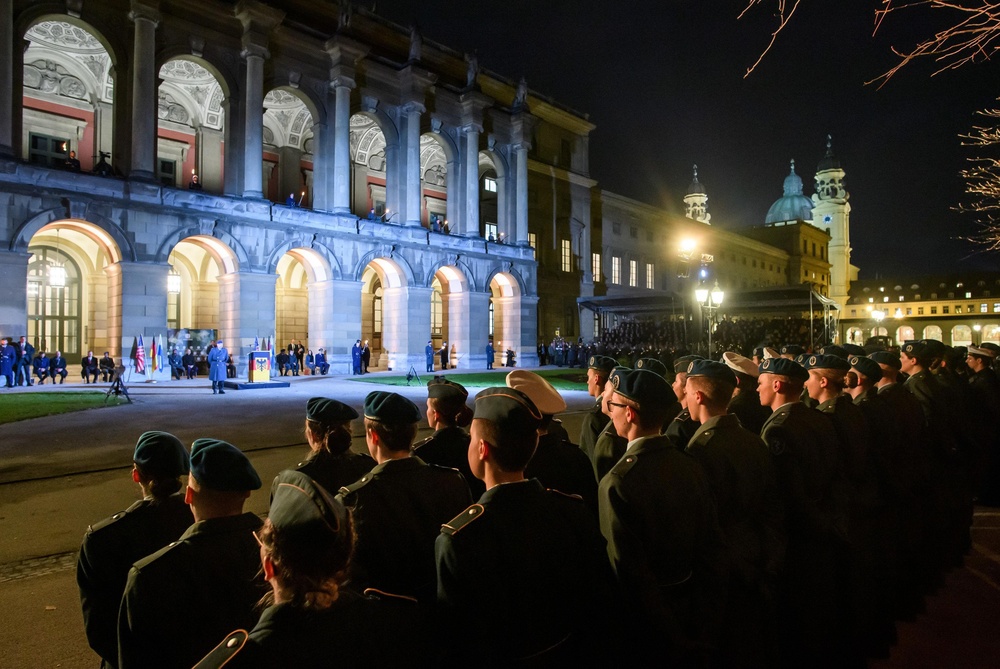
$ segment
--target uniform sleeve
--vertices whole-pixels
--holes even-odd
[[[118,669],[148,669],[159,666],[154,660],[164,651],[163,641],[157,634],[159,625],[155,615],[157,605],[178,595],[174,593],[161,592],[150,582],[154,579],[145,578],[137,568],[133,567],[130,571],[118,615]]]
[[[88,534],[84,539],[77,565],[77,581],[80,593],[82,611],[85,630],[89,646],[101,657],[115,663],[118,654],[116,624],[120,603],[120,588],[111,588],[109,575],[102,573],[100,566],[106,562],[101,557],[98,543]]]

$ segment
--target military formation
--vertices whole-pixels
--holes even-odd
[[[398,394],[376,390],[365,399],[363,416],[341,401],[316,397],[306,405],[307,458],[272,481],[267,519],[243,511],[245,501],[263,483],[239,448],[218,439],[197,439],[189,449],[167,432],[146,432],[136,444],[131,475],[144,497],[128,509],[89,528],[82,545],[77,574],[88,641],[106,667],[552,666],[782,667],[863,667],[869,658],[885,657],[895,640],[895,621],[911,619],[969,549],[973,503],[1000,501],[998,438],[1000,388],[994,368],[1000,348],[989,344],[961,351],[924,339],[889,352],[830,346],[808,353],[796,346],[756,349],[752,358],[728,351],[718,361],[678,353],[668,366],[658,359],[640,359],[629,369],[600,354],[588,358],[587,387],[595,402],[574,445],[557,417],[567,404],[546,378],[522,369],[472,398],[463,386],[441,376],[428,383],[425,409]],[[368,454],[350,452],[353,421],[362,422]],[[414,444],[418,423],[425,419],[434,433]]]

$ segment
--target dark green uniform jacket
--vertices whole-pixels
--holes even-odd
[[[580,666],[580,662],[594,659],[588,644],[595,639],[593,624],[608,614],[606,596],[611,576],[596,521],[579,498],[544,489],[539,481],[533,479],[493,486],[474,504],[443,526],[435,544],[438,581],[438,598],[447,629],[460,630],[472,620],[486,616],[476,630],[447,635],[450,644],[457,644],[454,660],[462,664],[508,666],[528,656],[549,666]]]
[[[726,585],[725,555],[712,492],[700,465],[690,456],[674,447],[665,435],[637,439],[630,443],[625,455],[601,481],[599,491],[601,531],[607,541],[607,551],[630,613],[633,647],[640,663],[657,661],[667,666],[670,659],[691,661],[697,650],[713,643],[723,606]]]
[[[691,414],[687,409],[683,409],[673,420],[667,423],[663,433],[674,447],[683,452],[700,425],[697,421],[691,418]]]
[[[468,453],[470,442],[470,435],[458,426],[449,426],[437,430],[428,438],[414,445],[413,453],[427,463],[449,468],[456,469],[461,472],[469,487],[473,499],[477,499],[485,490],[485,484],[474,476],[471,471],[468,460]]]
[[[338,496],[353,512],[357,537],[355,551],[351,564],[351,587],[357,591],[372,588],[416,598],[422,602],[433,602],[436,592],[434,557],[434,541],[442,525],[472,502],[468,486],[459,471],[427,464],[416,456],[382,462],[358,481],[341,489]]]
[[[356,481],[371,470],[377,464],[371,456],[348,451],[343,453],[335,454],[325,450],[311,452],[307,459],[296,466],[297,470],[309,476],[327,490],[332,495],[336,495],[340,488]]]
[[[594,460],[594,449],[599,436],[611,419],[602,411],[602,397],[598,396],[594,407],[584,415],[581,426],[581,430],[579,440],[579,447],[587,456],[592,463]]]
[[[759,434],[764,424],[771,413],[771,408],[760,405],[760,396],[755,388],[742,389],[728,404],[728,413],[738,417],[742,426],[755,435]]]
[[[540,435],[535,453],[525,468],[524,474],[526,478],[537,478],[544,487],[556,490],[567,494],[580,496],[596,518],[597,510],[597,484],[591,464],[581,450],[575,445],[567,442],[552,434]]]
[[[119,667],[148,669],[190,667],[210,651],[227,632],[237,627],[250,629],[258,619],[254,607],[266,590],[266,582],[259,578],[260,562],[259,546],[252,533],[263,525],[253,512],[236,516],[209,519],[194,523],[178,541],[137,562],[130,571],[119,615]]]
[[[601,480],[618,462],[624,454],[627,448],[628,440],[617,435],[613,422],[609,421],[595,442],[593,465],[597,481]]]
[[[184,501],[184,494],[177,493],[161,501],[147,498],[137,502],[127,509],[90,527],[84,538],[77,566],[77,581],[79,586],[85,629],[90,646],[104,661],[105,666],[116,667],[118,659],[117,624],[120,604],[130,569],[133,563],[153,553],[179,538],[194,521],[190,508]]]

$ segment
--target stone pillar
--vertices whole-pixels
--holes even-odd
[[[245,272],[235,272],[218,276],[219,308],[218,331],[236,364],[238,376],[247,376],[248,357],[253,347],[254,338],[275,335],[275,294],[277,274]]]
[[[515,160],[515,185],[514,220],[515,244],[528,244],[528,180],[527,157],[527,147],[523,144],[518,144],[513,147],[513,152]]]
[[[464,179],[462,191],[463,200],[462,205],[462,229],[461,234],[472,237],[481,237],[482,233],[480,229],[479,174],[479,163],[478,159],[479,147],[479,128],[472,125],[462,127],[464,153],[462,163],[462,171]]]
[[[341,374],[351,374],[351,347],[362,331],[362,282],[339,280],[309,283],[309,337],[314,353],[321,347],[325,348],[331,372]]]
[[[0,331],[8,336],[13,336],[26,333],[27,319],[27,273],[30,254],[3,250],[0,254],[0,285],[4,286],[6,290],[0,291]]]
[[[424,109],[422,105],[412,102],[403,107],[401,114],[404,121],[403,125],[405,154],[403,171],[405,175],[404,186],[404,193],[402,199],[404,210],[395,220],[410,226],[421,226],[421,220],[420,203],[422,191],[422,185],[420,169],[420,116]]]
[[[240,167],[244,152],[243,134],[242,132],[244,111],[242,105],[228,98],[223,100],[222,105],[225,116],[225,123],[223,131],[223,137],[225,156],[223,163],[222,186],[222,193],[231,196],[240,196],[243,191],[243,171]]]
[[[538,296],[523,296],[512,298],[519,301],[518,305],[520,328],[519,336],[520,348],[517,352],[517,366],[522,367],[538,367],[537,344],[538,320],[537,314]]]
[[[332,83],[335,89],[334,151],[333,178],[332,190],[333,194],[333,211],[337,213],[350,213],[350,97],[354,82],[343,77],[338,77]]]
[[[388,366],[397,371],[406,372],[411,366],[417,369],[425,369],[424,348],[429,337],[431,326],[431,288],[409,286],[390,288],[383,287],[382,343],[389,360]]]
[[[243,105],[244,109],[243,196],[251,198],[263,198],[262,177],[263,131],[263,64],[268,55],[267,49],[257,45],[247,44],[241,53],[246,63],[246,75]]]
[[[112,105],[98,100],[94,105],[95,114],[94,123],[95,143],[92,154],[96,156],[95,162],[99,160],[99,151],[103,151],[111,155],[113,147],[113,137],[114,117]]]
[[[160,18],[157,8],[132,0],[129,17],[135,25],[132,59],[132,113],[131,161],[130,178],[149,180],[155,180],[156,139],[157,127],[157,86],[155,66],[155,32]]]
[[[488,316],[490,292],[470,292],[469,291],[448,293],[448,313],[449,349],[453,344],[456,348],[458,368],[483,370],[486,366],[485,357],[485,348],[489,338],[489,320]]]
[[[10,0],[0,0],[0,158],[6,158],[11,159],[16,157],[14,124],[15,114],[15,105],[21,106],[22,94],[14,95],[14,64],[21,59],[15,59],[13,28],[13,8],[14,2]]]
[[[313,167],[310,188],[310,193],[312,208],[318,211],[333,211],[333,193],[334,143],[333,139],[334,131],[334,114],[331,110],[332,96],[328,95],[325,108],[327,115],[326,121],[313,123]]]
[[[147,351],[153,337],[167,334],[167,276],[171,267],[167,264],[120,262],[106,266],[108,298],[107,319],[107,333],[110,346],[124,352],[130,351],[136,337],[142,335]]]

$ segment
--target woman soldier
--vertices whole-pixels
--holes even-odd
[[[315,396],[308,401],[305,425],[305,435],[311,451],[307,459],[297,465],[296,470],[309,476],[333,494],[342,487],[355,482],[371,470],[377,463],[367,454],[352,453],[350,449],[352,441],[351,421],[359,416],[353,408],[339,401]]]
[[[473,476],[468,462],[469,434],[463,429],[471,423],[472,412],[466,404],[469,392],[461,385],[437,376],[427,384],[428,392],[426,415],[429,427],[435,431],[430,437],[414,445],[412,449],[414,455],[427,463],[460,470],[469,486],[473,500],[477,500],[485,491],[485,484]]]
[[[300,471],[285,470],[276,477],[271,490],[271,503],[268,518],[256,537],[260,546],[262,573],[272,590],[261,600],[265,608],[253,631],[234,630],[195,667],[201,669],[216,667],[295,667],[301,669],[337,666],[401,666],[417,657],[426,657],[415,641],[423,631],[420,624],[398,625],[399,620],[415,621],[416,602],[370,590],[358,596],[344,587],[355,539],[352,517],[342,503]],[[395,628],[392,643],[384,643],[385,630]]]

